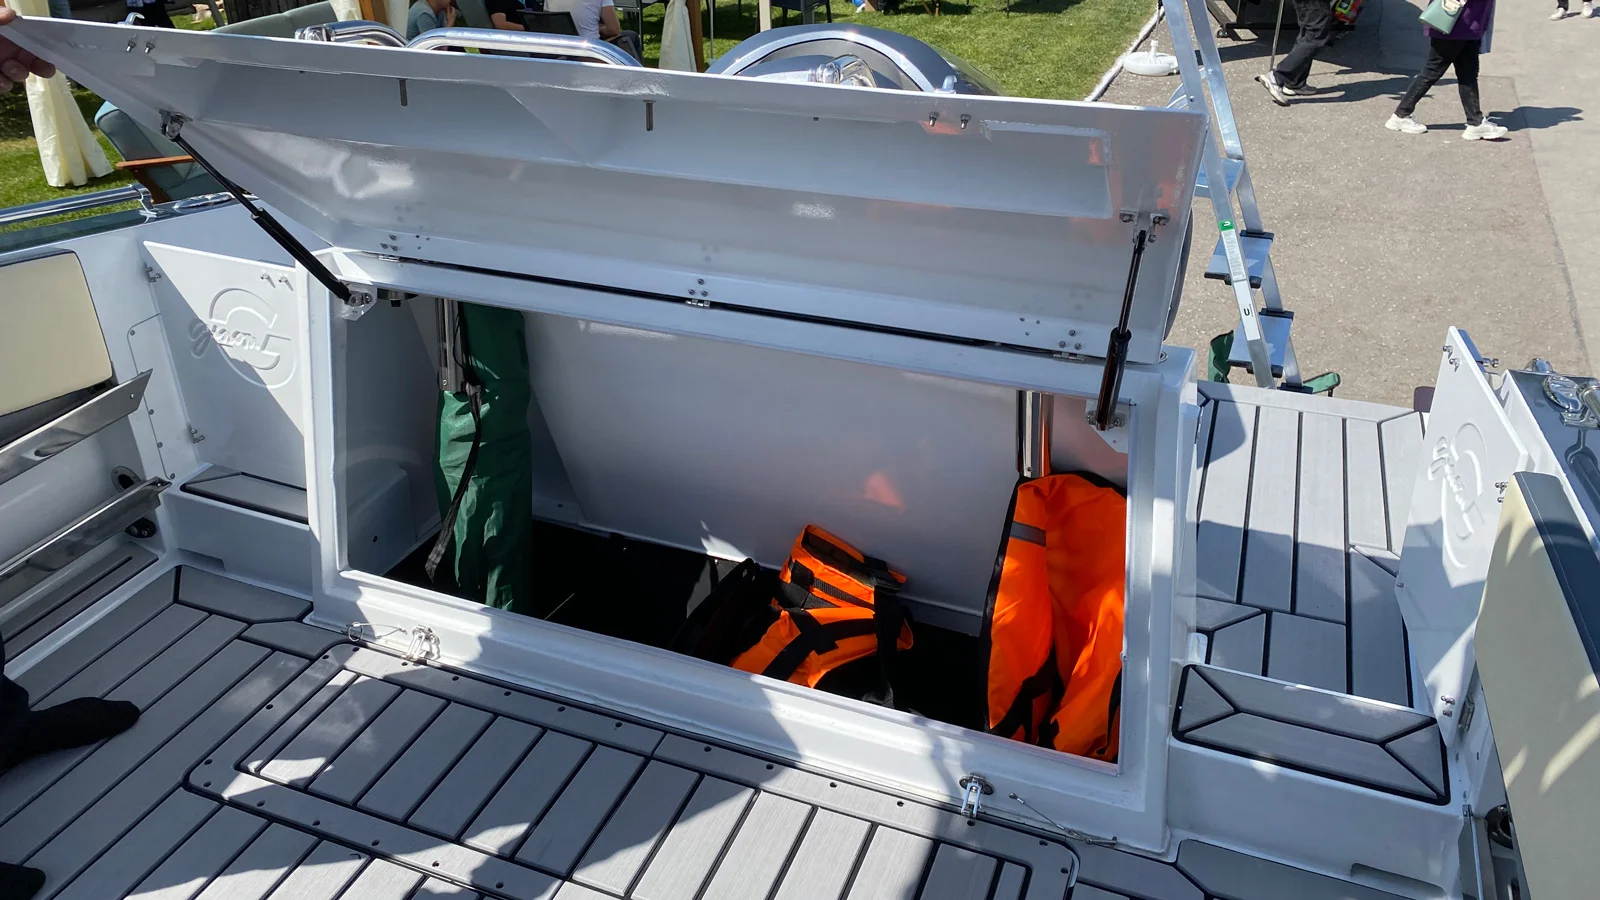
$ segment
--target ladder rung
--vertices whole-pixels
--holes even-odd
[[[1262,272],[1270,252],[1273,237],[1272,233],[1241,231],[1239,234],[1241,249],[1252,289],[1261,287]],[[1219,237],[1205,274],[1206,278],[1221,280],[1230,285],[1232,280],[1222,242]]]
[[[1246,164],[1244,160],[1239,160],[1224,156],[1222,161],[1229,197],[1234,194]],[[1196,179],[1195,196],[1210,199],[1209,187],[1203,165]]]
[[[1256,317],[1268,348],[1273,378],[1282,378],[1286,349],[1289,345],[1293,318],[1293,312],[1286,310],[1260,310]],[[1229,366],[1242,367],[1254,374],[1250,362],[1249,349],[1242,331],[1242,324],[1236,325],[1232,347],[1229,356]]]

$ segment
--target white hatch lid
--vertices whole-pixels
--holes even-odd
[[[1156,361],[1173,291],[1206,121],[1196,113],[1117,106],[794,84],[578,63],[126,27],[49,19],[22,19],[11,35],[152,129],[166,110],[188,118],[182,136],[224,175],[339,248],[660,295],[1092,356],[1102,356],[1121,309],[1135,234],[1154,215],[1168,218],[1145,253],[1130,317],[1130,362]]]

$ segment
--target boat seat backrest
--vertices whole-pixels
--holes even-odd
[[[86,279],[76,254],[64,253],[0,266],[0,417],[106,381],[112,376],[111,364]]]
[[[141,125],[124,111],[107,102],[96,112],[95,123],[124,160],[154,159],[186,155],[182,149],[161,135]],[[149,168],[145,173],[172,199],[181,199],[201,194],[222,191],[221,186],[198,163],[189,162]]]
[[[1482,687],[1516,830],[1528,894],[1534,897],[1592,897],[1600,866],[1591,850],[1595,808],[1600,808],[1600,744],[1595,737],[1600,709],[1600,599],[1596,594],[1600,560],[1559,477],[1521,471],[1512,477],[1504,498],[1476,630],[1476,652]]]

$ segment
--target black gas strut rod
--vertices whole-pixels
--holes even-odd
[[[310,272],[313,277],[347,305],[352,302],[352,291],[269,213],[254,204],[240,187],[224,176],[182,137],[183,126],[188,122],[187,117],[167,111],[162,111],[162,133],[190,156],[248,211],[252,219],[264,232]]]
[[[1110,335],[1106,357],[1106,361],[1095,414],[1095,426],[1100,431],[1108,431],[1114,425],[1114,415],[1131,337],[1128,324],[1135,292],[1139,269],[1149,234],[1147,229],[1140,229],[1134,237],[1134,247],[1120,312],[1119,323]]]

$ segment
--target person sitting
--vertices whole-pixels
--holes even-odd
[[[422,33],[439,28],[453,27],[456,22],[458,11],[453,0],[416,0],[409,9],[407,20],[406,40],[413,40]]]
[[[530,8],[523,0],[486,0],[486,6],[492,26],[496,30],[525,31],[526,27],[523,23],[522,13]]]
[[[546,0],[546,11],[566,11],[571,15],[580,37],[607,41],[623,49],[636,59],[642,61],[642,43],[638,32],[623,30],[617,17],[613,0]]]

